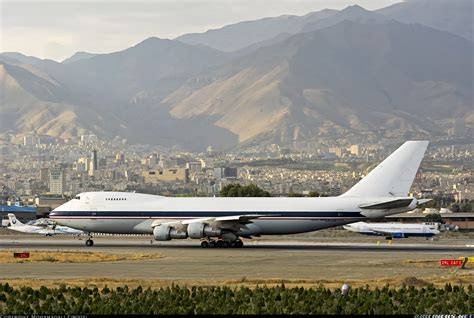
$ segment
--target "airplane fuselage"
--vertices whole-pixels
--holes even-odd
[[[377,236],[384,236],[397,238],[418,237],[433,237],[441,232],[433,226],[422,224],[413,224],[391,223],[372,223],[358,222],[354,224],[345,225],[344,228],[350,231],[366,235]]]

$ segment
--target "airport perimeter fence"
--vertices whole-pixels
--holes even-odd
[[[332,290],[320,286],[316,288],[287,288],[283,285],[269,288],[265,287],[248,288],[244,287],[235,288],[223,287],[190,287],[174,286],[157,289],[144,289],[140,287],[131,290],[126,286],[114,289],[104,288],[100,290],[96,288],[64,287],[51,289],[44,287],[33,289],[29,287],[13,288],[7,284],[0,284],[0,314],[53,314],[57,315],[78,314],[225,314],[395,314],[463,314],[474,312],[474,293],[473,286],[452,286],[447,283],[443,289],[430,286],[421,288],[409,287],[394,288],[388,287],[371,289],[367,286],[352,289],[347,296],[343,296],[340,289]]]

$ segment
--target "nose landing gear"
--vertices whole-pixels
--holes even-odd
[[[89,238],[87,239],[85,243],[87,247],[88,246],[93,246],[94,242],[92,239],[92,237],[89,233]]]

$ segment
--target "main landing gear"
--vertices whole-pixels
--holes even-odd
[[[216,248],[214,247],[221,248],[230,248],[228,247],[235,248],[240,248],[244,245],[242,241],[240,240],[236,240],[231,242],[223,240],[205,240],[201,242],[201,247],[204,248]]]

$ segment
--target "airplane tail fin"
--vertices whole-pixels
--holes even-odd
[[[375,168],[366,176],[341,196],[350,197],[359,197],[363,196],[372,197],[376,196],[385,197],[406,197],[410,189],[425,152],[429,143],[428,141],[407,141]]]
[[[22,223],[18,220],[17,219],[15,215],[11,213],[9,213],[8,216],[10,223],[10,227],[16,227],[20,225],[22,225]]]

